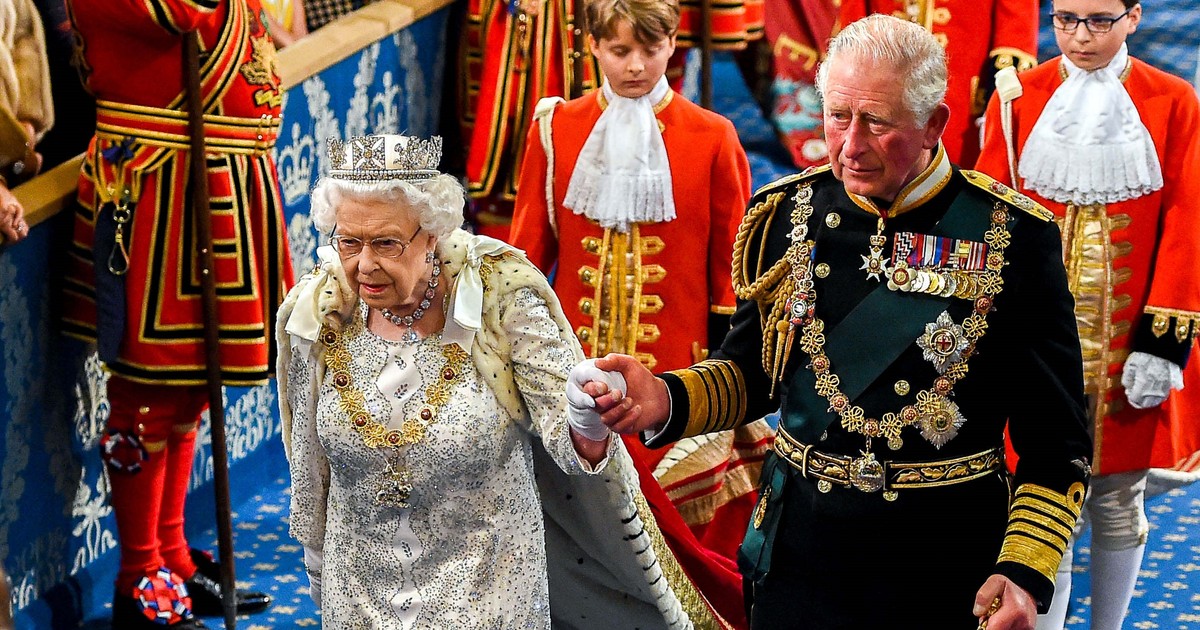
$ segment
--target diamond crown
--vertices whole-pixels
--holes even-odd
[[[437,168],[442,154],[443,140],[439,135],[426,139],[395,134],[355,136],[345,141],[330,139],[328,145],[331,168],[329,176],[336,179],[359,181],[411,180],[429,179],[440,174]]]

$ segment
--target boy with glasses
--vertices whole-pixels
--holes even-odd
[[[1001,122],[1002,106],[998,96],[989,105],[984,149],[976,168],[1014,187],[1053,211],[1062,229],[1064,258],[1076,306],[1095,447],[1091,491],[1085,505],[1085,518],[1092,526],[1092,629],[1119,629],[1130,602],[1149,531],[1143,501],[1149,467],[1169,467],[1200,449],[1196,437],[1200,416],[1185,411],[1184,383],[1200,388],[1200,361],[1188,362],[1200,324],[1200,191],[1200,105],[1191,86],[1128,55],[1125,40],[1138,26],[1143,10],[1138,0],[1055,0],[1051,17],[1062,56],[1020,75],[1024,94],[1012,102],[1011,124]],[[1059,569],[1053,609],[1039,620],[1038,628],[1062,628],[1069,608],[1071,554],[1069,549]]]

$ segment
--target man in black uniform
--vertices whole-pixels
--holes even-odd
[[[922,27],[879,14],[852,24],[835,37],[819,74],[832,165],[779,180],[756,193],[742,225],[734,256],[734,285],[740,300],[728,337],[708,361],[655,377],[629,356],[609,355],[595,366],[624,376],[629,396],[598,381],[583,383],[604,423],[620,433],[642,432],[649,446],[739,425],[781,407],[782,417],[774,448],[764,467],[759,502],[741,549],[740,568],[754,583],[753,628],[876,628],[966,629],[987,618],[990,628],[1031,628],[1053,595],[1054,575],[1084,497],[1091,444],[1085,429],[1081,353],[1055,225],[1046,210],[984,175],[952,167],[939,141],[947,119],[945,52]],[[1003,465],[1005,424],[1020,460],[1011,480]]]

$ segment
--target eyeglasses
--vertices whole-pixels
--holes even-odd
[[[1081,22],[1085,24],[1088,31],[1093,34],[1101,34],[1110,32],[1116,22],[1126,17],[1132,11],[1132,7],[1120,15],[1115,17],[1099,16],[1081,17],[1068,13],[1054,12],[1050,14],[1055,28],[1068,33],[1074,33]]]
[[[395,238],[385,237],[377,238],[365,242],[376,255],[383,258],[396,259],[402,256],[413,241],[422,228],[419,226],[407,242]],[[330,244],[333,245],[343,259],[350,258],[359,254],[363,251],[364,241],[358,238],[337,234],[330,236]]]

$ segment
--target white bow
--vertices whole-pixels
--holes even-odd
[[[457,343],[465,350],[470,351],[474,336],[482,327],[483,295],[484,289],[482,276],[480,271],[484,257],[497,255],[507,252],[513,252],[524,256],[524,252],[502,241],[482,235],[473,235],[468,238],[464,263],[455,283],[448,319],[455,323],[455,327],[447,326],[443,334],[443,341]]]
[[[316,341],[326,315],[336,311],[344,315],[355,301],[350,293],[348,284],[344,279],[344,270],[334,247],[326,245],[317,249],[318,267],[301,278],[295,305],[285,325],[285,332],[309,341]]]

